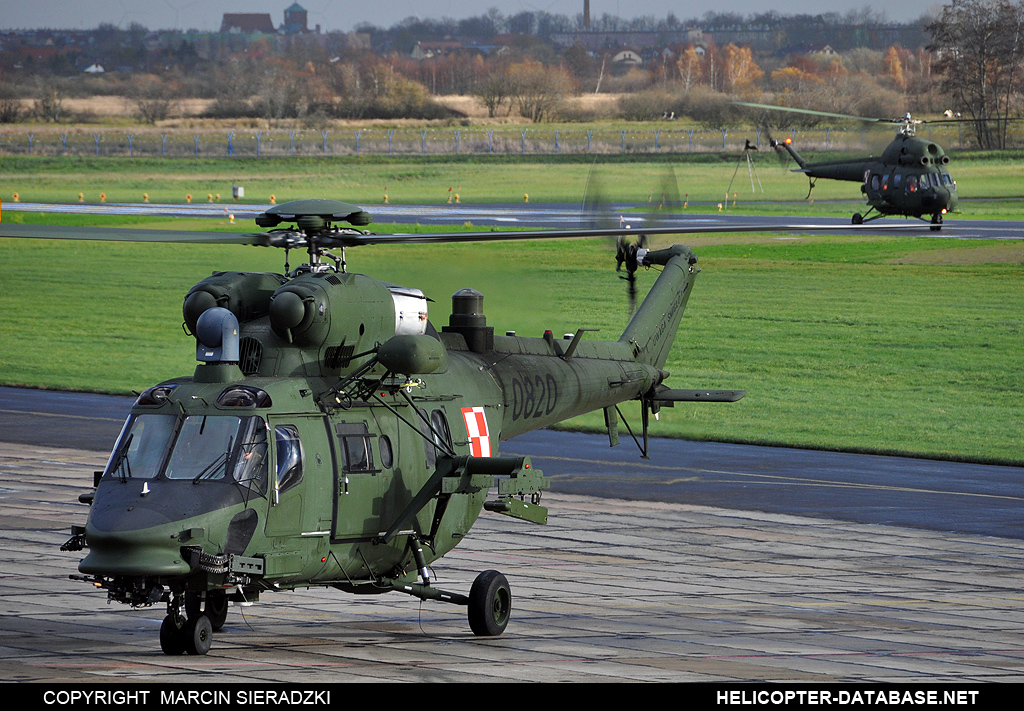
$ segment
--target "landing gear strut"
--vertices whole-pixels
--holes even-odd
[[[855,225],[860,225],[866,222],[878,219],[884,216],[881,213],[871,216],[875,209],[873,205],[865,214],[855,213],[852,217],[851,222]]]
[[[510,585],[503,574],[495,570],[488,570],[479,574],[472,584],[469,596],[448,592],[432,586],[425,575],[423,583],[403,583],[396,580],[379,581],[378,585],[386,585],[393,591],[405,593],[423,600],[434,600],[468,607],[468,618],[471,630],[478,636],[497,636],[503,633],[511,617],[512,599]],[[421,572],[426,566],[420,566]]]
[[[931,222],[930,231],[937,231],[941,230],[943,221],[943,217],[941,213],[936,213],[932,215]]]
[[[185,596],[184,605],[186,613],[189,619],[203,615],[207,616],[210,620],[213,631],[219,631],[225,623],[228,611],[229,603],[226,593],[222,590],[212,590],[205,593],[186,592]]]

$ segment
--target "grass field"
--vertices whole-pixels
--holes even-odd
[[[691,209],[733,209],[749,212],[848,215],[864,209],[857,183],[818,180],[809,201],[806,177],[789,171],[773,157],[763,155],[755,165],[756,177],[736,155],[678,155],[526,157],[519,156],[405,157],[192,159],[40,157],[0,157],[0,201],[11,201],[15,192],[21,202],[75,202],[96,203],[143,202],[145,194],[151,202],[217,202],[230,205],[233,184],[245,187],[245,202],[266,204],[273,196],[277,203],[316,195],[371,206],[385,202],[441,204],[456,196],[462,203],[529,202],[581,203],[588,190],[609,201],[658,202],[670,175],[674,175],[679,198]],[[959,188],[963,216],[998,219],[1020,216],[1024,190],[1024,162],[1019,155],[998,158],[966,156],[950,165]]]
[[[1024,462],[1020,425],[1024,420],[1024,368],[1021,364],[1024,323],[1024,247],[1016,243],[948,239],[930,234],[888,238],[767,235],[718,235],[685,239],[699,255],[702,270],[668,366],[672,387],[740,388],[749,392],[738,404],[680,405],[664,412],[653,433],[691,438],[881,452],[984,461]],[[219,269],[280,271],[284,255],[260,248],[0,240],[0,383],[121,393],[193,371],[194,343],[181,329],[181,300],[191,284]],[[489,326],[526,335],[599,327],[597,338],[616,340],[627,320],[626,298],[607,244],[583,240],[570,242],[377,247],[349,251],[349,268],[389,281],[422,288],[433,301],[430,316],[437,326],[447,322],[451,293],[468,285],[483,291]],[[79,166],[77,174],[34,165],[6,165],[3,192],[8,194],[11,175],[27,176],[56,195],[79,178],[94,187],[105,180],[125,184],[147,179],[107,161]],[[574,166],[559,180],[560,166],[511,163],[500,170],[471,164],[494,196],[520,171],[567,195],[585,176],[584,167]],[[960,185],[979,183],[1007,187],[1007,217],[1022,186],[1014,163],[970,161]],[[309,164],[311,196],[358,198],[332,189],[337,179]],[[229,180],[218,160],[212,165],[181,166],[161,181],[183,181],[186,174]],[[600,427],[600,414],[569,423],[576,427]],[[348,166],[355,180],[370,184],[363,165]],[[277,196],[279,200],[300,196],[301,179],[289,172],[295,192]],[[403,170],[446,171],[443,165],[414,165]],[[56,216],[21,215],[27,221],[56,222]],[[622,411],[636,425],[637,409],[627,404]],[[641,273],[643,289],[650,286],[655,274]],[[637,179],[624,165],[621,181]],[[424,191],[429,179],[410,179]],[[220,220],[187,223],[202,228]]]

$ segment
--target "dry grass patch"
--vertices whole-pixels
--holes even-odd
[[[943,249],[914,252],[899,258],[888,260],[892,264],[952,265],[970,265],[999,263],[1010,264],[1024,264],[1024,244],[1014,241],[1006,244],[968,248]]]

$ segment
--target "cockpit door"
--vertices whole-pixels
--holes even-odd
[[[329,533],[330,507],[322,503],[329,500],[331,455],[324,432],[324,419],[320,417],[289,416],[268,418],[272,454],[270,484],[268,494],[270,504],[265,529],[267,536],[316,536],[319,532]]]

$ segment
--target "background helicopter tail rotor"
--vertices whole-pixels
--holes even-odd
[[[640,234],[635,238],[620,237],[616,238],[616,271],[620,272],[624,269],[625,275],[619,277],[627,282],[627,291],[630,315],[635,312],[637,300],[636,273],[647,250],[647,235]]]
[[[600,230],[621,229],[630,227],[632,221],[621,214],[615,215],[604,197],[603,182],[600,169],[595,165],[591,169],[588,179],[583,202],[581,222],[585,228]],[[614,244],[615,250],[616,272],[626,272],[620,278],[627,282],[627,296],[631,315],[635,310],[637,298],[636,278],[635,274],[639,265],[637,251],[646,248],[647,238],[644,234],[610,237]],[[652,189],[649,198],[653,204],[656,199],[660,202],[664,199]]]
[[[783,149],[782,144],[784,139],[780,140],[775,138],[772,134],[771,125],[768,121],[763,121],[762,128],[770,146],[776,155],[779,165],[783,171],[788,170],[792,162],[791,158],[788,153]]]
[[[657,187],[650,192],[648,199],[648,209],[645,214],[635,216],[631,226],[631,220],[620,217],[618,227],[627,228],[632,226],[637,228],[638,233],[616,237],[616,271],[626,273],[619,277],[627,282],[627,291],[630,315],[635,312],[637,303],[637,281],[636,274],[649,248],[649,238],[643,229],[662,230],[668,226],[669,217],[682,203],[679,196],[678,183],[673,168],[669,165],[663,173]]]

